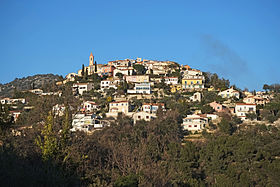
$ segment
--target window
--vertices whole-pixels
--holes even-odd
[[[194,125],[194,127],[197,127],[197,125]]]
[[[141,119],[141,116],[138,116],[138,119]]]
[[[192,127],[192,125],[187,126],[190,127]]]
[[[149,119],[149,116],[146,116],[146,119]]]

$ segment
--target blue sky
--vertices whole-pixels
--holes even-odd
[[[77,71],[84,64],[88,65],[88,57],[92,51],[98,63],[105,63],[110,60],[141,57],[146,59],[163,60],[173,60],[181,64],[186,64],[203,71],[215,72],[227,79],[241,88],[261,89],[264,84],[280,83],[280,0],[234,0],[230,1],[204,0],[178,0],[170,1],[144,0],[140,1],[132,0],[120,0],[62,1],[0,0],[0,83],[5,83],[18,78],[36,74],[49,73],[59,74],[64,76],[68,73]]]

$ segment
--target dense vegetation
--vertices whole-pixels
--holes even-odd
[[[72,134],[69,132],[70,124],[68,112],[61,118],[54,118],[51,114],[47,115],[43,123],[30,129],[21,130],[21,136],[12,135],[9,129],[2,129],[1,134],[0,161],[0,181],[3,186],[110,186],[152,186],[222,186],[280,186],[280,130],[273,126],[258,125],[245,128],[237,128],[234,122],[230,121],[220,122],[221,130],[214,134],[203,133],[203,138],[193,143],[189,141],[182,141],[182,134],[178,120],[179,111],[172,111],[162,115],[157,119],[149,123],[142,121],[134,125],[129,117],[120,116],[116,122],[109,127],[90,135],[79,133]]]

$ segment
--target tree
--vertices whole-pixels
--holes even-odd
[[[69,112],[69,108],[67,105],[65,109],[64,119],[62,125],[61,138],[61,142],[62,148],[65,148],[70,138],[70,130],[72,127],[71,122],[70,124]]]
[[[95,73],[97,73],[97,62],[95,60],[94,69],[95,67],[94,72]]]
[[[219,128],[221,132],[226,134],[230,135],[232,134],[234,129],[233,128],[232,124],[228,121],[223,118],[219,124],[218,125]]]
[[[215,111],[211,106],[207,104],[208,105],[203,105],[201,108],[202,113],[205,114],[210,114],[214,112]]]
[[[144,66],[140,64],[134,64],[133,67],[136,71],[138,75],[142,75],[145,74],[146,70]]]
[[[257,117],[256,113],[252,112],[248,113],[246,113],[246,118],[250,119],[251,120],[255,120]]]
[[[47,161],[55,158],[58,152],[59,148],[57,137],[56,137],[54,129],[54,118],[52,113],[50,111],[49,114],[46,119],[44,125],[43,129],[41,132],[41,136],[37,137],[36,140],[36,144],[40,147],[42,156],[43,161]]]
[[[84,74],[83,79],[84,81],[87,80],[88,74],[88,68],[86,68],[86,70]]]
[[[83,78],[85,73],[85,68],[83,63],[82,65],[82,67],[81,74]]]
[[[123,78],[123,74],[119,72],[115,74],[117,75],[116,76],[120,79],[122,80]]]
[[[0,102],[0,133],[9,128],[13,123],[13,117],[10,115],[9,110],[7,105],[2,105]]]

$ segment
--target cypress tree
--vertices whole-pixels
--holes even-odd
[[[94,65],[95,65],[94,69],[95,67],[94,71],[96,74],[97,70],[97,63],[96,60]]]
[[[83,77],[85,73],[84,71],[85,67],[84,69],[84,64],[82,64],[82,72],[81,73],[82,77]]]

